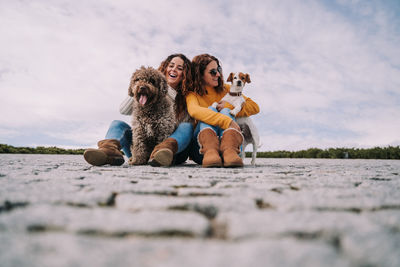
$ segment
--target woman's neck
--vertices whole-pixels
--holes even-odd
[[[205,85],[204,88],[206,92],[215,91],[216,91],[214,87],[213,86]]]

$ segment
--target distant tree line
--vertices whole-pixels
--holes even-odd
[[[284,151],[262,152],[257,152],[257,157],[262,158],[329,158],[336,159],[340,158],[361,159],[400,159],[400,146],[393,147],[392,145],[387,147],[377,147],[364,149],[352,148],[330,148],[326,149],[312,148],[306,150],[294,151]],[[246,152],[246,156],[250,156],[252,152]]]
[[[392,145],[387,147],[377,147],[365,149],[351,148],[330,148],[326,149],[312,148],[306,150],[294,151],[287,151],[257,152],[257,157],[260,158],[329,158],[336,159],[340,158],[361,159],[400,159],[400,146],[393,147]],[[80,155],[84,153],[84,149],[66,149],[55,147],[47,147],[39,146],[35,148],[29,147],[15,147],[4,144],[0,144],[0,153],[23,154],[75,154]],[[246,157],[251,157],[251,152],[246,152]]]
[[[0,153],[21,154],[83,154],[84,150],[85,149],[66,149],[55,147],[47,147],[39,146],[34,148],[30,147],[16,147],[4,144],[0,144]]]

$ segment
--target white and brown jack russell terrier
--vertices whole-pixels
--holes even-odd
[[[249,74],[245,74],[241,72],[236,73],[230,73],[227,82],[231,82],[230,92],[223,97],[220,101],[226,101],[231,104],[234,108],[230,111],[231,115],[236,116],[240,111],[245,101],[242,95],[242,91],[245,84],[251,82]],[[250,117],[239,117],[235,119],[239,125],[242,131],[244,138],[241,155],[243,161],[245,157],[245,149],[247,145],[251,143],[253,147],[252,157],[251,164],[255,165],[256,156],[258,147],[260,147],[260,143],[258,131]],[[212,106],[216,108],[217,104],[215,101]]]

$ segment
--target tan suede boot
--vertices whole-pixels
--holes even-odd
[[[216,134],[215,131],[210,128],[206,128],[202,130],[201,130],[199,134],[198,135],[198,140],[200,148],[200,153],[204,155],[203,156],[202,167],[208,168],[209,167],[220,167],[222,166],[222,162],[221,158],[219,154],[219,139]]]
[[[124,162],[123,154],[120,152],[121,146],[119,141],[115,139],[106,139],[98,142],[98,149],[88,149],[84,151],[84,157],[87,162],[92,165],[96,166],[100,166],[108,164],[116,166],[122,165]]]
[[[155,146],[150,156],[150,160],[149,164],[154,167],[165,166],[169,166],[172,164],[173,158],[176,153],[178,149],[178,145],[177,141],[173,138],[167,138],[161,143]]]
[[[231,128],[226,130],[225,130],[221,138],[220,149],[223,159],[224,163],[224,167],[243,167],[243,162],[241,158],[240,158],[238,154],[240,153],[240,147],[243,141],[243,136],[238,130]]]

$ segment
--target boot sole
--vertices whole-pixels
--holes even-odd
[[[109,164],[113,166],[118,166],[122,165],[125,161],[123,157],[116,157],[112,158],[109,158],[109,160],[108,164]]]
[[[244,166],[243,162],[241,161],[238,162],[238,161],[234,162],[227,162],[229,163],[224,162],[223,166],[226,168],[239,168]]]
[[[222,167],[222,164],[211,164],[207,165],[202,165],[203,168],[218,168]]]
[[[222,161],[223,160],[216,161],[218,160],[210,161],[210,162],[206,164],[204,163],[204,159],[203,157],[202,167],[205,168],[218,168],[223,166]],[[219,158],[219,154],[217,154],[218,156]]]
[[[150,161],[150,165],[154,167],[165,166],[169,166],[172,164],[173,156],[173,152],[169,149],[161,149],[154,154],[154,158]]]
[[[224,167],[227,168],[240,168],[244,166],[243,164],[224,164]]]
[[[87,149],[84,153],[84,157],[87,162],[92,165],[97,166],[101,166],[107,164],[107,156],[104,152],[100,151],[97,149]]]
[[[202,167],[205,168],[219,168],[223,166],[222,163],[223,162],[213,162],[215,163],[211,163],[204,165],[206,164],[202,164]]]

